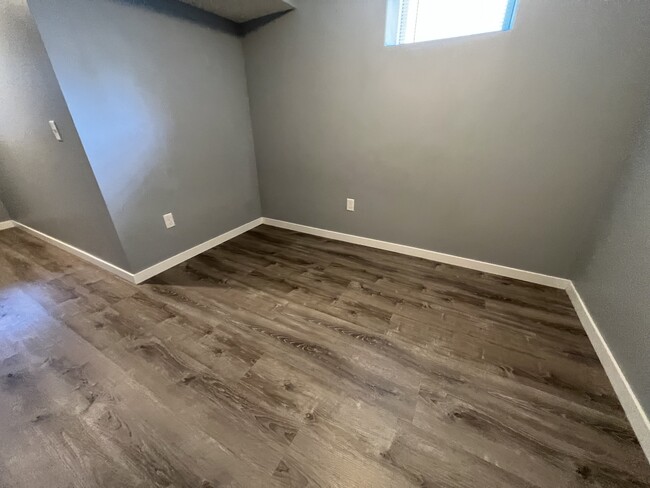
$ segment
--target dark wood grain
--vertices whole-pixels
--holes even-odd
[[[170,270],[140,286],[131,285],[15,228],[0,235],[0,487],[424,487],[650,487],[650,468],[565,292],[420,259],[262,226]]]

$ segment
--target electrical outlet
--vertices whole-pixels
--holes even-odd
[[[163,216],[164,221],[167,229],[169,229],[175,227],[175,221],[172,213],[168,213]]]
[[[346,210],[349,211],[354,212],[355,210],[355,200],[350,198],[347,199]]]

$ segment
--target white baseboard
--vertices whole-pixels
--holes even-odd
[[[57,239],[32,228],[19,222],[15,221],[15,227],[22,229],[38,238],[43,240],[86,261],[91,263],[128,281],[133,282],[133,274],[130,273],[89,253]]]
[[[650,422],[647,415],[636,396],[619,365],[583,301],[573,283],[571,282],[566,290],[586,332],[600,360],[633,429],[646,456],[650,461]]]
[[[139,284],[155,276],[204,252],[254,228],[262,224],[263,219],[259,218],[216,237],[194,247],[134,274],[134,283]]]
[[[332,239],[417,257],[446,264],[452,265],[534,283],[560,289],[566,289],[571,280],[495,264],[419,248],[348,234],[267,218],[263,218],[263,223],[267,225]]]
[[[89,253],[34,229],[18,222],[11,221],[11,225],[5,228],[17,227],[53,245],[101,268],[134,284],[138,284],[216,246],[252,229],[262,224],[262,217],[250,222],[216,237],[143,270],[136,273],[131,273]]]
[[[437,252],[384,241],[331,231],[268,218],[259,218],[216,237],[143,270],[136,273],[131,273],[107,262],[91,254],[18,222],[11,221],[0,223],[0,228],[19,227],[59,248],[96,265],[101,268],[136,284],[140,283],[212,248],[235,237],[263,224],[370,247],[422,258],[434,261],[530,282],[565,290],[571,281],[566,279],[518,269]]]
[[[10,220],[6,221],[0,222],[0,231],[15,227],[15,225],[14,221]]]

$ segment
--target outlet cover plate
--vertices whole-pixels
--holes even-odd
[[[172,213],[168,213],[163,216],[163,219],[165,223],[167,229],[169,229],[175,227],[175,221]]]

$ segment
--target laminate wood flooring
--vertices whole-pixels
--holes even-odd
[[[375,487],[650,487],[650,468],[565,292],[497,276],[293,232],[262,226],[176,267],[137,287],[16,229],[0,232],[0,487]]]

